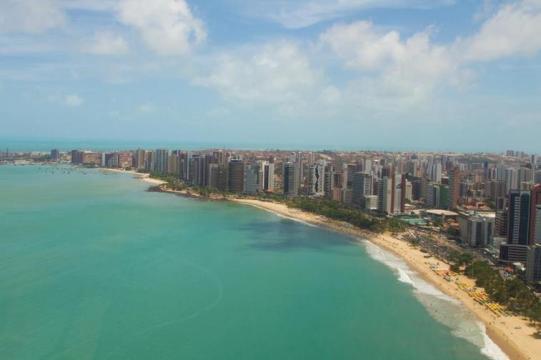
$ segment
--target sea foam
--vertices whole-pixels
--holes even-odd
[[[496,360],[510,360],[505,354],[490,338],[487,334],[485,326],[481,322],[474,320],[471,313],[461,305],[459,301],[445,294],[434,286],[423,279],[414,271],[410,269],[406,262],[393,254],[368,241],[364,242],[368,254],[374,259],[384,264],[393,270],[397,275],[399,281],[413,287],[415,295],[418,299],[428,311],[432,317],[452,330],[453,335],[464,339],[480,348],[481,353],[490,358]]]

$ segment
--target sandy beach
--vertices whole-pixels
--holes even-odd
[[[135,171],[119,169],[114,169],[104,168],[99,170],[105,173],[109,172],[116,173],[129,174],[140,180],[152,185],[157,186],[165,184],[166,182],[162,180],[156,179],[150,177],[150,174],[146,173],[140,173]]]
[[[235,202],[256,207],[271,212],[280,216],[297,220],[311,224],[328,228],[351,236],[359,241],[367,240],[384,249],[398,256],[406,262],[409,267],[444,293],[458,300],[484,324],[491,339],[513,360],[527,360],[541,359],[541,340],[533,337],[535,330],[526,319],[514,316],[498,316],[489,311],[485,306],[478,303],[465,291],[458,286],[457,281],[473,288],[474,284],[472,280],[462,275],[457,275],[454,281],[448,281],[433,270],[449,270],[449,265],[433,257],[427,258],[427,254],[403,240],[398,239],[389,234],[379,235],[356,228],[349,224],[329,219],[322,216],[287,207],[285,204],[248,199],[230,199]]]

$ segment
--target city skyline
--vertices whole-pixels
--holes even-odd
[[[111,1],[25,0],[0,3],[0,94],[3,100],[0,112],[1,138],[20,139],[94,139],[160,142],[176,141],[220,144],[265,144],[301,148],[461,151],[503,151],[507,148],[541,153],[534,128],[540,125],[540,61],[541,3],[536,0],[495,2],[417,1],[349,1],[252,1],[248,5],[236,0],[222,0],[211,5],[181,0],[162,0],[151,3],[137,0]]]

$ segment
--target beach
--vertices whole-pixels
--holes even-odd
[[[162,180],[156,179],[150,177],[150,174],[146,173],[140,173],[135,171],[129,170],[118,169],[100,168],[100,171],[104,173],[110,172],[113,173],[119,173],[133,175],[135,178],[145,182],[152,185],[157,186],[165,184],[166,182]]]
[[[248,205],[271,212],[279,216],[314,225],[328,228],[350,236],[360,242],[367,240],[380,247],[394,254],[405,261],[411,269],[418,273],[421,277],[436,287],[445,294],[459,301],[483,323],[489,336],[507,355],[511,360],[530,360],[541,359],[541,340],[534,338],[535,329],[523,318],[515,316],[496,316],[484,306],[478,303],[457,285],[457,282],[474,286],[473,281],[463,275],[456,275],[456,281],[452,281],[448,281],[434,271],[435,268],[439,270],[449,270],[449,265],[433,257],[427,258],[427,254],[403,240],[398,239],[390,234],[377,234],[359,229],[349,224],[334,220],[315,214],[305,212],[298,209],[290,208],[285,204],[251,199],[230,199],[233,201],[242,204]]]

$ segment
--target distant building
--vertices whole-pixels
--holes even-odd
[[[243,191],[245,194],[254,195],[258,193],[260,189],[259,186],[260,182],[259,179],[260,171],[260,167],[258,163],[251,163],[245,165],[244,170],[244,179],[243,184],[244,188]]]
[[[520,262],[524,264],[526,263],[529,249],[528,245],[512,244],[501,244],[500,249],[500,261],[510,263]]]
[[[163,149],[158,149],[153,152],[152,161],[152,172],[159,174],[166,174],[168,170],[168,168],[169,150]]]
[[[541,245],[535,245],[530,248],[528,252],[526,264],[526,280],[531,283],[541,283]]]
[[[369,211],[376,211],[378,208],[378,196],[376,195],[366,195],[364,196],[363,205],[363,209]]]
[[[71,158],[71,163],[75,165],[83,164],[82,163],[82,156],[83,152],[78,150],[73,150],[70,152]]]
[[[448,208],[452,210],[457,208],[460,200],[460,185],[462,177],[461,173],[460,168],[455,166],[449,173],[449,204]]]
[[[297,196],[299,188],[298,179],[298,171],[297,167],[295,163],[288,162],[284,163],[283,170],[283,191],[285,195],[290,196]]]
[[[133,167],[137,170],[141,170],[145,169],[145,161],[146,151],[142,149],[139,149],[134,152],[133,161]]]
[[[392,181],[389,177],[385,176],[378,182],[378,211],[387,214],[391,214],[393,210],[393,190]]]
[[[228,191],[236,193],[242,193],[244,190],[244,174],[245,168],[243,160],[231,160],[229,163],[229,168],[228,175],[229,173],[228,184]]]
[[[228,166],[226,165],[214,163],[209,165],[209,187],[221,191],[228,191]]]
[[[353,175],[352,192],[352,199],[353,203],[359,206],[364,207],[364,200],[367,195],[372,195],[373,191],[372,186],[373,184],[371,175],[367,173],[363,172],[357,172]]]
[[[537,184],[532,187],[531,191],[530,202],[530,212],[529,216],[530,220],[529,227],[529,245],[533,245],[537,244],[541,245],[541,184]]]
[[[425,201],[426,206],[430,208],[440,208],[440,196],[441,198],[440,190],[441,188],[439,184],[432,183],[428,183],[427,186]]]
[[[530,193],[523,191],[511,191],[509,195],[508,226],[508,244],[529,245],[530,206]]]
[[[335,171],[334,166],[335,165],[329,164],[325,166],[324,181],[324,194],[326,198],[331,199],[332,199],[333,195],[333,191],[335,187]]]
[[[175,176],[180,178],[181,170],[181,160],[182,160],[178,151],[174,151],[174,152],[170,154],[168,158],[168,162],[167,173]]]
[[[50,157],[51,161],[56,162],[60,160],[60,154],[59,150],[55,149],[52,149],[50,153]]]
[[[95,166],[102,166],[102,154],[97,152],[96,152],[73,150],[71,153],[71,160],[72,164],[76,165]]]
[[[275,184],[274,164],[266,161],[260,164],[260,187],[262,191],[269,192],[273,192]]]
[[[194,185],[203,187],[208,186],[208,171],[209,157],[201,154],[193,155],[191,159],[190,166],[190,178],[189,182]],[[238,192],[242,192],[242,190]]]
[[[309,169],[309,191],[310,195],[318,196],[322,196],[324,195],[325,165],[324,163],[320,163],[316,164],[312,164]]]
[[[473,247],[487,247],[493,243],[495,219],[495,216],[485,216],[478,214],[461,214],[458,219],[460,227],[460,237],[462,244],[464,244]]]
[[[133,156],[131,152],[119,152],[118,154],[117,152],[118,162],[118,167],[124,169],[132,168],[133,164]]]

